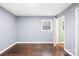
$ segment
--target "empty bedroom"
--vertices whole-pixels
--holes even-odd
[[[79,10],[79,3],[0,3],[0,56],[77,56],[79,55],[78,51],[79,49],[78,45],[79,47],[78,40],[78,24],[79,20],[78,22]]]

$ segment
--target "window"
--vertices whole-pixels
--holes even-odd
[[[43,31],[52,31],[52,20],[42,20],[42,26],[41,26]]]

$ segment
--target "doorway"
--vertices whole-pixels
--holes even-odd
[[[62,17],[61,17],[57,20],[59,20],[58,23],[59,21],[58,28],[58,33],[59,37],[58,42],[63,43],[64,43],[64,20],[65,20],[64,16]]]
[[[64,49],[65,37],[65,17],[63,16],[59,18],[56,18],[55,21],[55,31],[56,35],[55,46],[57,45],[61,45]]]

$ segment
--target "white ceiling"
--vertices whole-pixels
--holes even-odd
[[[60,13],[71,5],[71,3],[25,3],[27,4],[23,3],[1,3],[0,6],[5,9],[9,11],[15,15],[18,16],[54,16]]]

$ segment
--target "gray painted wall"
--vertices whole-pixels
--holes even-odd
[[[62,17],[60,16],[65,16],[65,48],[74,55],[75,55],[75,10],[78,6],[79,8],[79,4],[74,4],[72,5],[64,11],[58,15],[57,14],[57,18]]]
[[[16,41],[21,42],[53,42],[54,41],[53,36],[53,30],[52,32],[50,31],[51,32],[46,31],[48,32],[41,31],[41,20],[44,19],[52,19],[53,21],[53,17],[40,17],[42,16],[38,17],[37,16],[35,17],[26,17],[20,16],[22,17],[17,17],[17,21],[16,18],[16,17],[7,11],[1,8],[0,9],[0,51],[6,48],[10,45]],[[74,55],[75,55],[75,8],[79,7],[79,4],[74,4],[68,8],[60,14],[56,16],[58,17],[56,18],[62,17],[60,16],[65,16],[65,36],[66,34],[65,41],[65,48],[69,51]],[[16,38],[16,27],[17,29],[17,41]],[[17,24],[17,28],[16,26]]]
[[[22,17],[17,17],[17,42],[53,42],[53,30],[52,32],[50,31],[41,31],[41,21],[42,19],[46,19],[53,20],[53,19],[52,15],[51,17],[47,16],[49,17],[45,17],[39,16],[40,17],[36,16],[37,17],[33,16],[35,17],[29,17],[31,16],[27,17],[26,16],[24,17],[20,16]]]
[[[11,13],[7,11],[2,8],[0,8],[0,51],[1,51],[11,45],[11,44],[15,42],[16,36],[16,20],[15,16],[11,14]]]

